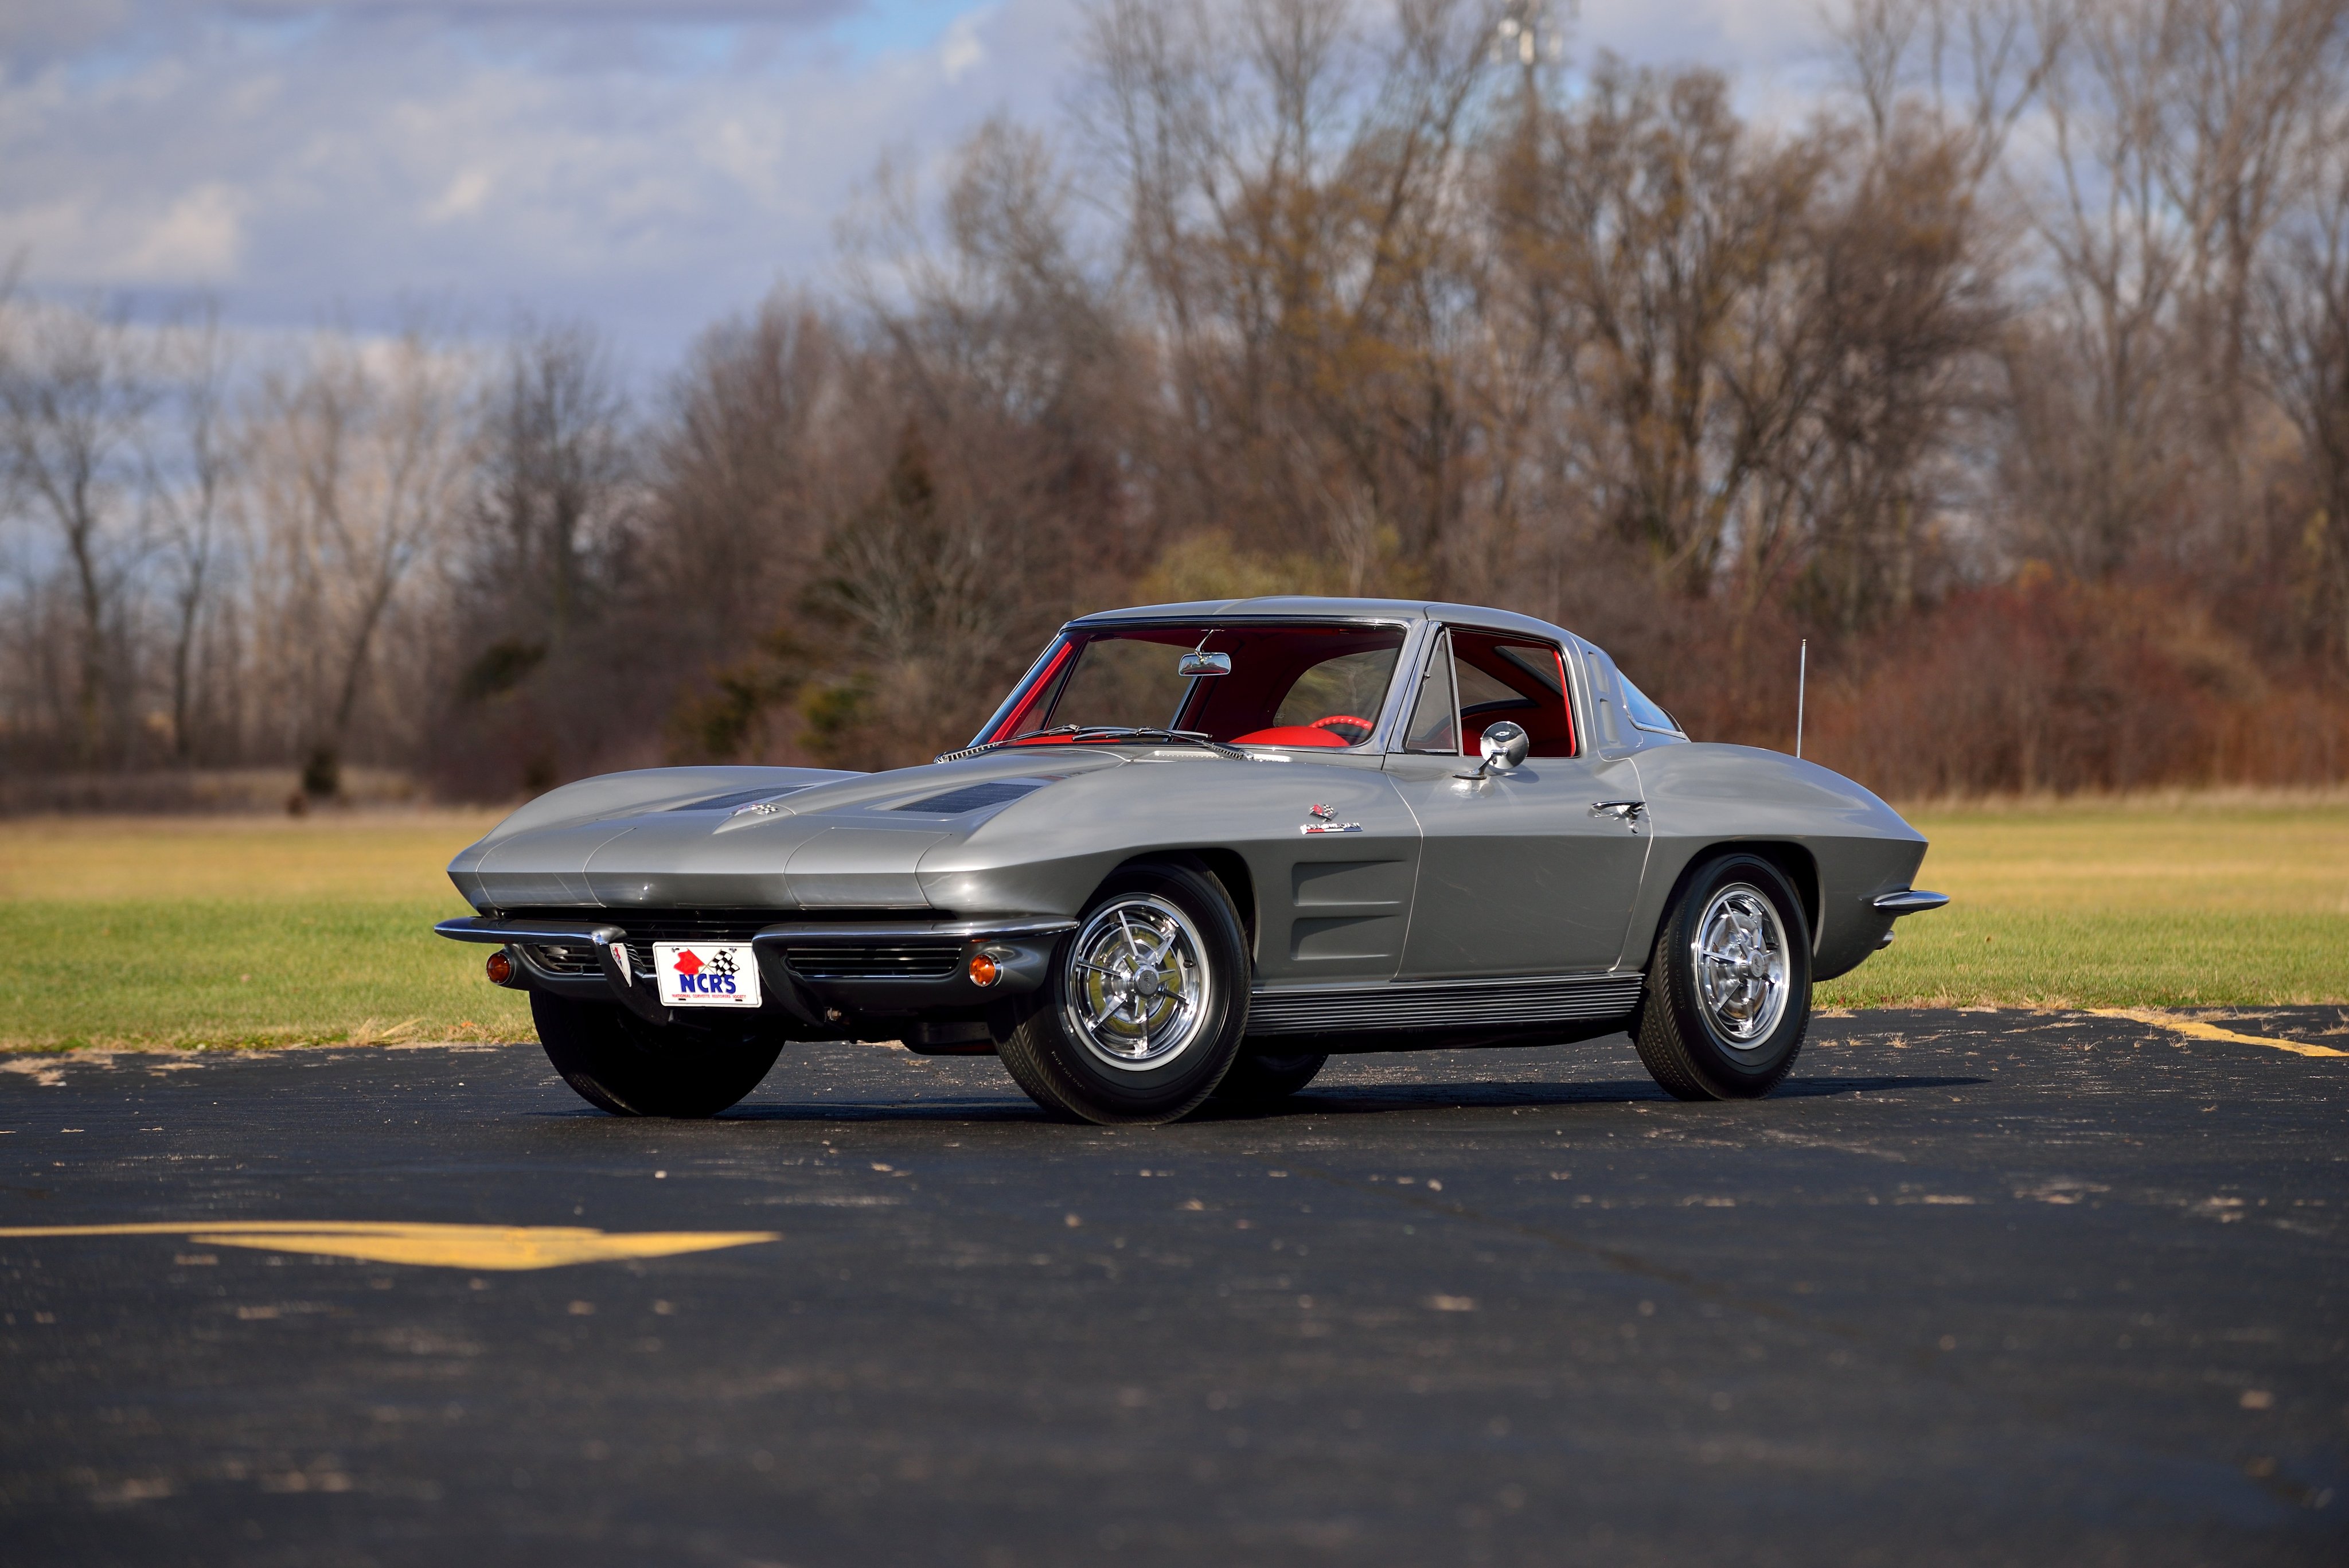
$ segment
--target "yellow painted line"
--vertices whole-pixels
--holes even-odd
[[[2087,1009],[2096,1016],[2128,1019],[2198,1039],[2257,1045],[2310,1057],[2349,1057],[2349,1051],[2335,1048],[2242,1033],[2199,1022],[2179,1018],[2150,1009]]]
[[[0,1240],[111,1236],[181,1236],[195,1243],[350,1258],[365,1261],[481,1271],[523,1271],[595,1262],[660,1257],[778,1241],[781,1234],[770,1231],[605,1233],[594,1229],[369,1221],[339,1222],[290,1220],[0,1228]]]

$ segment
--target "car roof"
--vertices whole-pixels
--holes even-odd
[[[1068,622],[1070,628],[1094,628],[1126,623],[1251,620],[1329,619],[1413,622],[1431,619],[1531,636],[1547,640],[1578,639],[1562,628],[1527,616],[1495,608],[1442,602],[1380,598],[1297,596],[1277,596],[1135,607],[1092,613]]]

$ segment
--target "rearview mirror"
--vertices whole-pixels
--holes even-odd
[[[1232,672],[1232,659],[1228,653],[1195,651],[1185,654],[1178,666],[1178,675],[1186,678],[1226,676]]]

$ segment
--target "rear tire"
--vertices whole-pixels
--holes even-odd
[[[1239,1109],[1264,1110],[1276,1106],[1308,1085],[1329,1061],[1326,1054],[1272,1055],[1256,1054],[1242,1051],[1212,1096],[1219,1103]]]
[[[1210,875],[1188,863],[1152,863],[1123,868],[1106,881],[1054,953],[1046,981],[998,1054],[1015,1080],[1040,1106],[1054,1115],[1105,1125],[1154,1125],[1174,1121],[1200,1106],[1230,1071],[1245,1028],[1250,969],[1244,933],[1227,895]]]
[[[1730,854],[1700,865],[1656,939],[1633,1034],[1640,1057],[1659,1085],[1683,1101],[1754,1098],[1769,1094],[1790,1071],[1806,1031],[1810,1000],[1810,933],[1802,903],[1782,872],[1753,855]]]
[[[590,1002],[532,992],[531,1005],[540,1041],[559,1075],[585,1101],[613,1115],[698,1119],[712,1116],[738,1103],[759,1085],[778,1059],[782,1042],[761,1027],[738,1022],[659,1026],[646,1022],[618,1004]]]

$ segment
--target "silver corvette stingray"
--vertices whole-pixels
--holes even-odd
[[[993,1054],[1047,1111],[1101,1123],[1169,1121],[1210,1100],[1264,1106],[1304,1086],[1332,1053],[1568,1042],[1628,1030],[1658,1083],[1683,1099],[1760,1096],[1787,1075],[1806,1032],[1812,981],[1845,973],[1890,940],[1895,919],[1947,902],[1911,887],[1925,841],[1871,792],[1826,769],[1773,752],[1692,742],[1595,646],[1547,623],[1494,609],[1403,601],[1274,598],[1152,607],[1089,616],[1066,625],[970,743],[926,765],[872,774],[762,767],[679,767],[608,774],[558,788],[514,812],[449,867],[477,916],[440,923],[441,935],[491,945],[489,978],[529,992],[539,1035],[559,1072],[589,1102],[620,1115],[712,1116],[751,1091],[791,1040],[898,1040],[918,1054]]]

